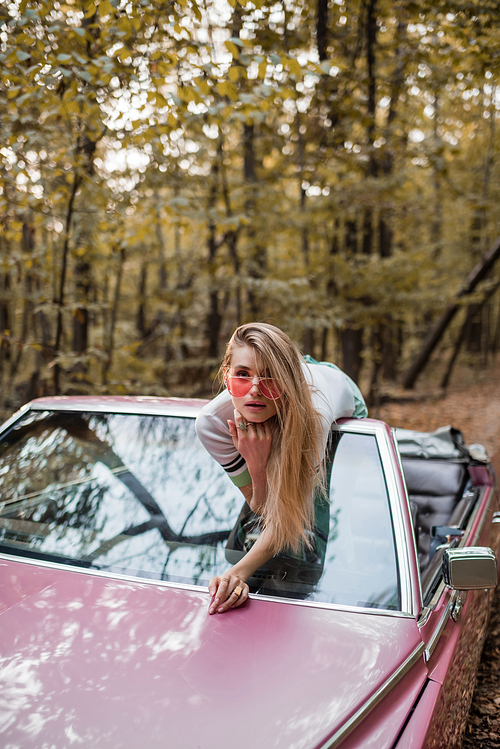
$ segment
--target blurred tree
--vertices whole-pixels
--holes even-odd
[[[267,6],[263,0],[198,5],[196,0],[126,2],[122,0],[13,0],[0,7],[0,117],[3,139],[0,149],[0,334],[0,374],[4,404],[26,396],[26,389],[13,395],[17,383],[32,381],[31,391],[206,392],[223,344],[237,323],[258,317],[280,324],[312,355],[339,360],[377,402],[381,376],[392,380],[408,365],[435,319],[453,300],[471,266],[500,232],[495,207],[499,197],[498,148],[499,9],[483,0],[431,3],[426,0],[337,0],[333,3],[288,0]],[[498,294],[493,283],[470,302],[481,307],[481,329],[468,326],[469,349],[477,342],[482,350],[498,346]],[[464,326],[459,319],[442,341],[454,345]]]

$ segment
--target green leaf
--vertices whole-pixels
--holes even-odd
[[[18,106],[22,104],[28,99],[30,98],[31,94],[32,93],[26,93],[21,96],[17,98],[16,103]]]
[[[62,53],[57,56],[57,60],[60,62],[66,62],[70,60],[71,60],[71,55],[70,55]]]
[[[16,55],[19,61],[24,61],[30,58],[30,55],[27,53],[21,50],[17,50],[16,53]]]
[[[79,77],[90,83],[94,80],[92,76],[88,71],[82,70],[77,70]]]

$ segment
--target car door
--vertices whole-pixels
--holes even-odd
[[[422,573],[423,607],[418,621],[422,638],[426,647],[425,654],[430,679],[440,689],[434,693],[441,704],[434,714],[429,726],[425,747],[459,747],[474,688],[476,674],[485,638],[492,594],[492,590],[453,590],[444,583],[442,561],[445,550],[448,546],[465,547],[478,546],[491,548],[497,552],[499,536],[495,513],[498,513],[498,497],[491,468],[486,465],[470,465],[467,469],[467,480],[462,499],[457,502],[457,506],[462,502],[462,518],[459,512],[452,514],[449,525],[457,525],[460,534],[440,546]]]

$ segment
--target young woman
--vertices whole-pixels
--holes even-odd
[[[213,458],[219,462],[242,492],[248,504],[247,510],[259,518],[260,532],[254,534],[254,542],[245,541],[241,547],[247,552],[224,574],[211,580],[208,588],[212,598],[208,613],[220,613],[240,605],[247,599],[249,591],[247,580],[260,567],[281,551],[286,550],[293,556],[304,559],[315,542],[315,518],[314,483],[323,484],[322,462],[330,428],[335,420],[342,417],[367,415],[363,399],[355,384],[333,365],[324,366],[309,358],[304,359],[292,341],[283,331],[269,324],[252,323],[238,327],[229,342],[221,369],[226,389],[205,407],[197,420],[196,428],[199,438]],[[243,511],[236,528],[236,535],[241,535]]]

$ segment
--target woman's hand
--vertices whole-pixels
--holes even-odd
[[[249,587],[242,579],[228,571],[224,575],[215,577],[210,580],[209,587],[209,592],[212,598],[209,608],[209,614],[222,613],[231,608],[235,608],[239,606],[247,600],[249,592]]]
[[[246,422],[240,413],[235,408],[234,413],[235,422],[228,420],[229,430],[235,447],[246,462],[249,472],[252,477],[253,481],[261,475],[266,473],[267,462],[271,451],[273,434],[272,426],[267,422],[258,423],[254,422]],[[240,424],[245,424],[244,429],[236,425]]]

